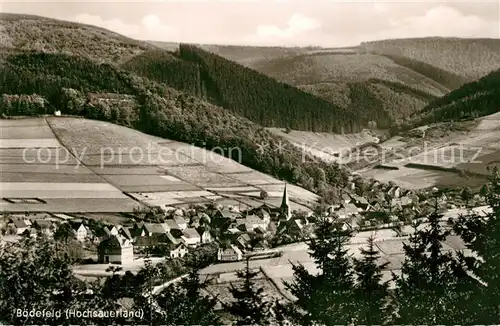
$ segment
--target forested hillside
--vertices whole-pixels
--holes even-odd
[[[500,111],[500,69],[497,70],[478,80],[467,84],[432,102],[422,110],[420,124],[477,117],[488,115]]]
[[[68,55],[40,53],[25,53],[6,57],[0,64],[0,94],[5,94],[0,103],[0,113],[6,115],[51,113],[55,109],[60,109],[63,113],[80,115],[90,118],[105,120],[136,128],[144,132],[189,143],[209,149],[218,146],[225,148],[240,147],[242,154],[242,164],[263,172],[319,192],[327,191],[333,187],[344,187],[349,173],[335,164],[327,164],[316,161],[282,139],[270,133],[260,126],[223,108],[214,105],[164,85],[135,75],[107,64],[97,64],[88,59]],[[114,93],[113,98],[122,98],[126,101],[97,101],[101,97],[109,97],[109,93]],[[28,95],[37,94],[30,97],[11,96],[21,94]],[[134,98],[135,104],[127,104]]]
[[[220,105],[234,113],[242,116],[267,127],[288,127],[293,129],[302,130],[337,132],[355,132],[366,126],[369,120],[363,115],[357,115],[330,102],[286,84],[277,81],[265,75],[192,45],[180,44],[178,56],[184,63],[148,52],[130,61],[123,66],[141,75],[183,90],[189,91],[195,95],[207,99],[213,103]],[[176,70],[183,70],[186,65],[190,71],[198,67],[200,71],[176,76],[171,76]],[[164,72],[159,72],[160,67]]]

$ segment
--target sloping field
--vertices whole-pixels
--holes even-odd
[[[52,117],[47,119],[51,127],[63,145],[75,154],[94,173],[139,201],[154,206],[167,206],[209,201],[215,197],[218,204],[226,201],[232,205],[244,205],[241,201],[230,199],[230,195],[242,192],[259,192],[266,186],[274,186],[268,191],[283,192],[284,182],[248,168],[217,153],[186,144],[144,134],[128,128],[94,120],[60,117]],[[318,199],[316,195],[304,189],[290,185],[290,199],[309,206]],[[246,205],[262,204],[254,201]]]
[[[0,208],[4,211],[89,212],[129,212],[141,204],[132,200],[115,187],[107,183],[100,177],[85,167],[61,145],[44,119],[19,119],[17,120],[0,120],[2,128],[2,145],[0,151],[0,195],[1,199]]]

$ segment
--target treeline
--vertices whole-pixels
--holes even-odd
[[[40,96],[36,94],[28,95],[15,95],[3,94],[0,103],[0,115],[28,115],[47,114],[50,109],[47,100]]]
[[[98,65],[86,59],[62,55],[33,53],[9,57],[6,65],[1,68],[2,76],[8,75],[8,82],[0,83],[0,93],[15,94],[31,94],[36,93],[47,99],[52,107],[66,114],[80,115],[88,118],[104,120],[135,128],[143,132],[192,144],[209,149],[219,146],[223,148],[241,148],[241,164],[320,193],[328,191],[332,188],[343,187],[347,184],[349,173],[342,167],[337,164],[329,164],[319,161],[304,153],[281,138],[270,133],[260,126],[227,110],[166,86],[104,64]]]
[[[303,130],[333,132],[357,132],[369,121],[357,121],[348,110],[343,109],[329,102],[284,83],[279,82],[265,75],[214,54],[210,53],[192,45],[181,44],[179,50],[180,58],[199,64],[204,76],[209,76],[221,97],[219,100],[225,108],[237,114],[247,118],[264,126],[287,127],[292,129]]]
[[[467,84],[432,102],[422,110],[422,115],[421,124],[433,122],[438,122],[446,120],[455,120],[459,119],[479,117],[495,113],[500,110],[500,69],[491,73],[476,81]]]

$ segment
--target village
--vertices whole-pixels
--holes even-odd
[[[353,182],[352,192],[342,194],[339,204],[333,205],[321,205],[310,211],[292,211],[286,184],[284,188],[280,207],[274,207],[266,204],[244,211],[232,206],[199,205],[186,209],[172,207],[156,208],[146,211],[138,211],[128,218],[129,223],[115,224],[97,221],[83,214],[73,216],[69,214],[46,213],[6,214],[0,222],[2,241],[17,241],[24,236],[35,238],[40,235],[61,240],[72,240],[73,245],[80,246],[77,251],[80,261],[85,261],[89,264],[120,264],[126,269],[135,265],[145,257],[158,257],[164,259],[182,258],[189,252],[210,244],[215,244],[218,248],[215,260],[221,262],[240,261],[247,256],[265,252],[269,249],[306,240],[314,236],[314,225],[320,215],[342,221],[343,228],[356,231],[400,227],[399,231],[403,236],[400,226],[411,223],[411,217],[417,217],[438,204],[441,212],[464,207],[463,200],[448,197],[443,193],[425,198],[424,192],[416,193],[410,190],[405,191],[394,185],[383,185],[373,182],[366,196],[356,195],[356,187]],[[468,200],[476,200],[475,207],[482,202],[480,194]]]

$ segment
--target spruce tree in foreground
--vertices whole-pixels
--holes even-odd
[[[477,278],[482,281],[473,290],[473,297],[469,305],[469,310],[473,311],[476,317],[475,324],[500,324],[500,214],[500,174],[498,170],[494,169],[487,186],[482,189],[484,196],[485,194],[487,204],[491,207],[492,212],[483,217],[473,213],[462,217],[453,224],[454,231],[461,236],[468,249],[472,250],[481,260],[468,257],[468,263]]]
[[[141,296],[136,299],[136,309],[142,309],[145,317],[137,321],[139,324],[162,325],[219,325],[221,322],[215,311],[216,299],[203,296],[201,291],[205,285],[200,282],[197,271],[191,271],[188,276],[178,283],[172,284],[155,296],[154,293],[151,298]]]
[[[273,325],[273,315],[271,302],[267,301],[262,287],[258,287],[255,283],[255,278],[259,273],[261,271],[251,271],[249,265],[249,260],[247,257],[245,269],[237,272],[238,277],[243,280],[243,284],[238,287],[231,285],[230,291],[233,296],[235,301],[226,308],[232,315],[236,317],[236,325]]]
[[[379,325],[385,323],[390,315],[388,299],[389,299],[388,282],[382,282],[382,272],[387,266],[389,262],[379,265],[378,261],[381,257],[378,250],[376,249],[373,235],[368,240],[368,244],[367,248],[361,248],[362,259],[354,259],[354,268],[356,275],[356,284],[354,290],[356,299],[358,306],[358,312],[357,323],[364,325]]]
[[[395,282],[396,286],[394,299],[396,308],[395,323],[402,324],[468,324],[474,319],[466,304],[471,298],[471,289],[477,286],[477,281],[468,274],[466,265],[460,255],[456,257],[452,252],[444,251],[443,243],[450,234],[450,230],[446,229],[441,223],[442,215],[438,214],[437,210],[428,217],[428,222],[425,226],[420,224],[414,225],[415,231],[410,237],[409,243],[404,243],[405,258],[402,264],[400,276],[395,276]]]
[[[324,324],[329,325],[349,324],[356,322],[357,312],[354,291],[353,272],[348,251],[344,246],[348,243],[352,232],[342,230],[341,223],[323,219],[318,222],[316,233],[317,238],[310,240],[309,244],[310,254],[318,267],[320,273],[310,273],[302,264],[294,265],[294,281],[284,283],[288,289],[298,300],[294,303],[294,308],[290,314],[290,318],[295,322],[302,325]]]

